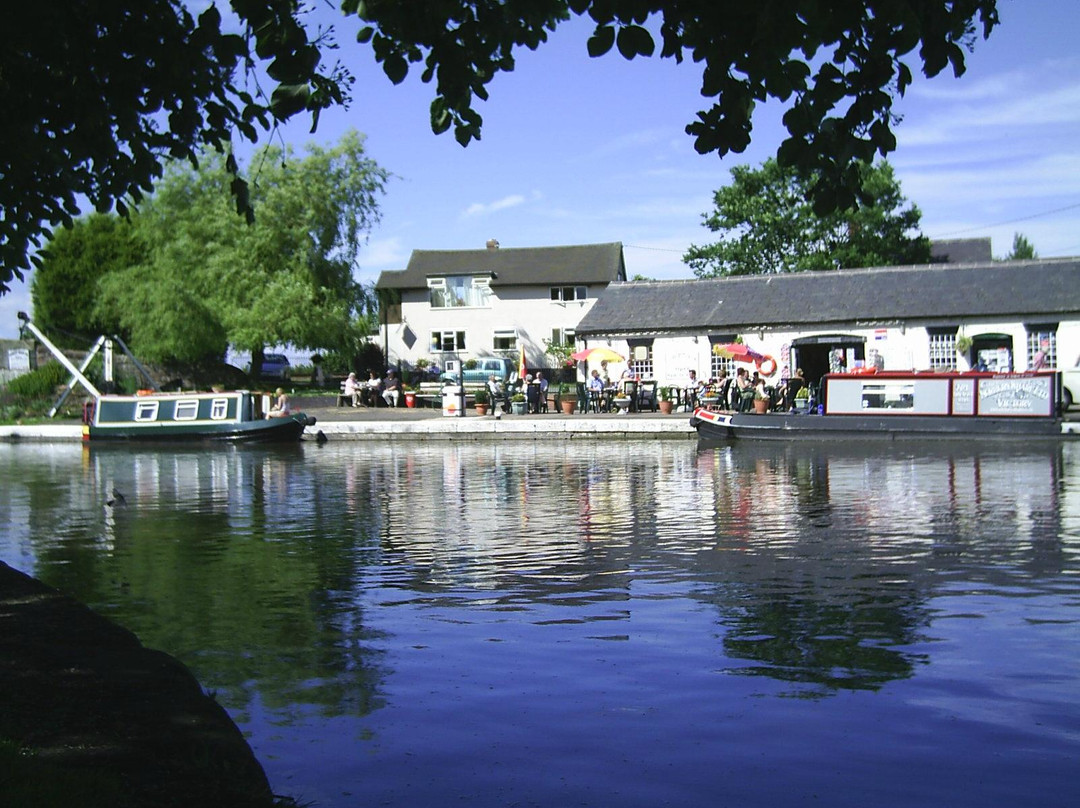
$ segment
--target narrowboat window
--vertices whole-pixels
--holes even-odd
[[[174,414],[174,420],[194,420],[198,414],[198,400],[181,400],[176,402]]]
[[[155,401],[140,401],[136,403],[135,422],[148,421],[155,421],[157,418],[159,402]]]
[[[223,398],[216,398],[212,400],[210,417],[214,420],[219,420],[227,418],[228,408],[228,400]]]

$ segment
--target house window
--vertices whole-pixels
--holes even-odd
[[[564,303],[578,301],[583,301],[587,299],[587,287],[583,286],[560,286],[560,287],[550,287],[550,298],[552,302],[557,302]]]
[[[432,278],[428,280],[431,308],[450,308],[461,307],[478,308],[490,306],[490,296],[489,277],[450,276],[443,278]]]
[[[182,400],[176,402],[174,413],[174,420],[180,421],[187,420],[195,420],[198,414],[198,400]]]
[[[954,370],[956,366],[956,350],[957,330],[955,326],[945,328],[928,328],[929,344],[929,368],[934,371],[941,371]]]
[[[643,379],[654,377],[654,372],[652,342],[631,341],[629,343],[629,350],[628,364],[636,376]]]
[[[465,350],[465,331],[437,331],[431,333],[431,352],[438,353],[450,353],[459,352]]]
[[[567,345],[574,346],[576,338],[575,330],[571,329],[552,328],[551,345]]]
[[[508,353],[512,354],[516,352],[518,347],[518,336],[515,330],[509,329],[507,330],[496,330],[493,335],[493,350],[498,353]]]
[[[1036,355],[1042,348],[1045,342],[1045,360],[1043,364],[1044,369],[1057,367],[1057,342],[1056,337],[1057,324],[1026,324],[1027,336],[1026,340],[1027,368],[1033,368]]]

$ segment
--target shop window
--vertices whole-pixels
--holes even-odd
[[[954,370],[956,366],[956,350],[957,330],[956,326],[947,328],[941,328],[927,329],[929,340],[929,369],[935,371],[943,371]]]
[[[1036,356],[1041,350],[1045,351],[1045,359],[1041,368],[1046,369],[1057,368],[1057,341],[1056,337],[1057,323],[1051,324],[1026,325],[1027,334],[1026,343],[1026,350],[1027,368],[1034,367]]]
[[[653,353],[652,342],[630,341],[628,363],[635,375],[640,378],[653,378],[654,374]]]

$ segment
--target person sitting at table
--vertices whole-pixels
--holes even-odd
[[[347,397],[351,406],[355,408],[361,404],[361,386],[356,377],[355,372],[350,372],[344,383],[343,390],[343,395]]]
[[[752,409],[753,393],[753,388],[749,374],[746,368],[739,368],[736,373],[735,396],[735,404],[737,411],[742,412]]]
[[[361,402],[367,406],[375,407],[377,403],[377,399],[381,397],[381,389],[382,383],[375,371],[369,369],[368,374],[368,379],[365,381],[361,390]]]
[[[620,377],[620,381],[634,381],[638,379],[633,369],[630,361],[628,359],[627,364]]]
[[[598,370],[594,369],[588,381],[589,407],[594,411],[599,411],[603,397],[605,386]]]
[[[692,408],[696,407],[701,394],[704,388],[703,382],[697,378],[695,369],[689,370],[689,377],[686,389],[687,401],[688,405]],[[726,372],[721,369],[718,384],[723,383]]]
[[[393,369],[390,369],[384,382],[382,396],[387,405],[391,407],[398,407],[400,402],[401,392],[402,387],[400,380]]]

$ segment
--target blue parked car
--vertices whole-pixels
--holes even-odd
[[[274,378],[286,380],[290,377],[291,369],[289,360],[284,354],[272,353],[268,353],[264,355],[260,376],[263,378]]]

